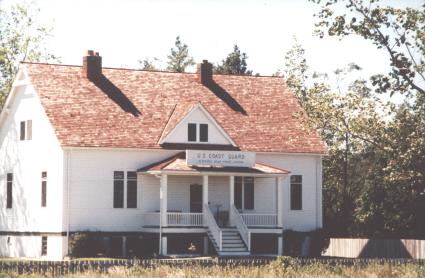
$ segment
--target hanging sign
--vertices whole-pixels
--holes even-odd
[[[233,167],[253,167],[255,164],[255,152],[229,151],[219,151],[197,150],[186,150],[186,162],[188,165],[203,166],[210,166]]]

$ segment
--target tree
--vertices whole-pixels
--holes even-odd
[[[190,66],[193,66],[195,63],[193,59],[189,54],[189,50],[187,45],[186,44],[181,42],[179,36],[177,36],[176,39],[174,48],[171,48],[170,53],[167,57],[168,58],[168,62],[167,70],[175,72],[185,72],[186,68]]]
[[[358,79],[345,88],[339,84],[355,71],[362,70],[356,64],[349,64],[345,69],[337,69],[334,73],[337,84],[332,86],[328,75],[309,73],[302,47],[298,43],[285,55],[286,61],[284,71],[291,79],[287,84],[293,90],[302,91],[295,93],[309,118],[309,124],[316,128],[329,147],[329,155],[323,159],[323,171],[324,225],[331,235],[344,236],[408,235],[417,235],[422,228],[417,223],[417,213],[424,205],[419,193],[412,190],[424,182],[419,165],[425,162],[416,156],[402,161],[400,168],[401,159],[396,159],[409,153],[416,154],[413,150],[423,149],[418,154],[425,153],[424,143],[418,143],[417,133],[413,131],[413,120],[409,121],[411,127],[407,130],[401,126],[394,108],[382,103],[373,92],[365,80]],[[418,181],[402,179],[394,177],[401,176],[405,177],[409,173]],[[392,121],[386,120],[384,116],[388,112],[396,118]],[[410,141],[415,142],[415,148],[409,147]],[[406,232],[403,227],[413,227]],[[401,143],[399,138],[404,138]]]
[[[377,92],[395,92],[408,93],[415,92],[425,96],[425,3],[420,9],[394,7],[390,6],[381,6],[379,0],[309,0],[322,5],[321,11],[316,15],[319,19],[316,32],[321,38],[325,35],[343,37],[355,34],[371,42],[379,49],[384,49],[388,55],[391,67],[391,71],[387,75],[379,74],[371,77],[372,84],[377,86]]]
[[[36,20],[39,9],[31,5],[16,4],[7,9],[0,9],[0,107],[2,107],[11,87],[19,66],[20,61],[44,62],[51,61],[58,61],[58,57],[48,53],[45,46],[46,41],[51,35],[52,29],[46,26],[40,25]]]
[[[405,102],[401,105],[386,104],[376,99],[375,103],[380,104],[382,113],[370,118],[371,110],[357,112],[348,106],[350,113],[360,119],[360,124],[348,129],[350,137],[361,139],[360,149],[351,152],[351,160],[356,158],[363,171],[358,173],[361,178],[356,185],[362,190],[348,197],[354,202],[354,222],[348,225],[352,227],[351,232],[357,235],[378,236],[415,237],[425,238],[425,225],[422,214],[425,209],[425,150],[425,93],[424,89],[425,51],[425,4],[418,9],[380,6],[380,0],[325,0],[309,0],[318,3],[324,3],[318,17],[317,32],[322,38],[325,34],[342,37],[355,34],[374,44],[379,49],[385,50],[388,55],[391,69],[388,74],[371,76],[370,80],[378,93],[390,93],[399,92],[405,95]],[[328,125],[333,123],[333,114],[328,114]],[[330,197],[335,197],[335,193],[329,192]],[[337,204],[338,198],[333,198],[333,202]],[[351,149],[357,145],[351,143]],[[335,206],[330,211],[335,213]],[[324,166],[325,178],[326,180],[326,170]],[[341,106],[336,106],[339,111]]]
[[[227,74],[248,75],[252,75],[252,71],[247,69],[247,64],[246,59],[247,61],[248,57],[245,53],[241,53],[241,52],[239,48],[235,43],[233,50],[233,52],[229,53],[227,57],[222,62],[222,63],[214,67],[214,72],[220,74]]]
[[[306,60],[304,56],[305,52],[304,48],[298,42],[294,36],[293,40],[293,44],[290,50],[286,53],[284,61],[283,77],[284,77],[287,84],[297,96],[302,104],[306,102],[307,92],[307,88],[306,84],[307,74],[308,68]]]
[[[144,70],[152,71],[159,70],[157,66],[155,65],[155,61],[156,61],[159,59],[155,58],[153,59],[154,61],[153,61],[148,58],[143,59],[145,60],[140,60],[138,61],[140,66],[141,66],[141,69]]]

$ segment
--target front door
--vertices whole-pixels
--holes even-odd
[[[197,213],[202,212],[202,186],[197,184],[193,184],[191,185],[190,186],[190,212]]]

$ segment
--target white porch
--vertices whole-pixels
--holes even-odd
[[[268,230],[272,233],[281,233],[283,226],[283,180],[289,172],[282,169],[256,163],[251,167],[221,167],[188,165],[183,153],[138,170],[142,177],[140,185],[148,191],[143,195],[150,199],[144,199],[144,212],[142,222],[143,228],[153,230],[157,229],[160,235],[160,253],[166,254],[167,239],[161,236],[162,232],[170,233],[171,229],[183,233],[190,233],[194,229],[206,232],[219,255],[249,255],[251,250],[251,234],[257,230]]]
[[[143,185],[143,182],[156,180],[156,195],[158,199],[150,199],[152,205],[145,207],[141,221],[143,231],[163,233],[207,233],[216,246],[217,252],[224,254],[226,240],[223,235],[223,230],[230,228],[236,230],[249,253],[251,249],[251,233],[269,233],[278,234],[282,233],[283,211],[283,184],[284,176],[244,176],[253,178],[253,209],[236,209],[235,204],[235,178],[240,176],[218,174],[208,175],[170,175],[164,173],[158,176],[143,175],[140,186],[151,186],[150,190],[154,190],[153,185]],[[193,186],[198,186],[202,194],[200,206],[200,211],[194,211],[193,199],[191,201],[191,190]],[[165,254],[166,247],[162,247],[163,254]],[[162,242],[162,246],[166,246],[166,242]]]
[[[149,198],[151,205],[147,204],[147,200],[143,200],[145,204],[142,222],[144,227],[195,227],[204,227],[206,223],[204,221],[204,210],[203,206],[207,205],[211,213],[219,226],[234,226],[234,220],[231,213],[233,207],[241,218],[246,226],[250,228],[282,228],[282,206],[283,198],[282,193],[283,177],[253,177],[253,209],[235,208],[235,188],[234,190],[235,176],[210,176],[206,175],[198,176],[186,176],[162,174],[157,180],[157,185],[144,183],[153,183],[152,176],[143,178],[141,183],[142,191],[144,186],[149,186],[152,188],[146,190],[151,192],[154,185],[156,188],[156,194],[150,194]],[[197,212],[191,203],[191,187],[198,187],[202,192],[202,197]]]

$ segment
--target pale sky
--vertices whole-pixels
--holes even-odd
[[[353,37],[340,40],[333,38],[321,39],[312,35],[315,19],[312,15],[318,10],[318,6],[306,0],[259,0],[197,1],[193,0],[175,1],[167,0],[122,0],[118,1],[82,0],[67,1],[59,0],[35,0],[41,11],[40,21],[50,22],[54,29],[54,35],[48,47],[53,54],[61,56],[62,64],[81,64],[84,50],[92,49],[99,52],[103,59],[104,66],[138,68],[137,61],[147,57],[151,58],[156,57],[164,61],[174,43],[176,36],[180,35],[182,41],[188,44],[190,53],[198,63],[205,58],[214,63],[220,62],[231,52],[235,43],[248,55],[248,67],[262,75],[270,75],[282,68],[285,52],[290,48],[294,34],[306,50],[306,56],[311,69],[322,72],[330,72],[353,61],[363,67],[365,76],[388,70],[387,53],[377,49],[370,43],[358,38]],[[418,7],[423,1],[408,0],[403,2]],[[14,0],[2,0],[9,4]]]

